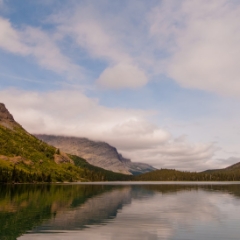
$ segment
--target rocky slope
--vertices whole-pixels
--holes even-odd
[[[89,164],[83,159],[79,157],[67,154],[35,137],[29,133],[16,122],[3,103],[0,103],[0,183],[21,182],[40,182],[63,181],[94,181],[117,180],[128,180],[130,176],[114,173]]]
[[[0,124],[5,127],[11,129],[15,126],[19,125],[15,122],[15,121],[13,117],[3,103],[0,103]]]
[[[139,174],[152,171],[156,169],[151,166],[147,164],[133,162],[129,159],[124,158],[121,154],[119,154],[116,148],[104,142],[100,142],[92,141],[86,138],[69,137],[48,135],[34,135],[38,138],[60,149],[65,152],[81,157],[87,160],[91,164],[111,171],[116,172],[127,174]]]

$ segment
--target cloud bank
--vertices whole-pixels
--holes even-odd
[[[176,168],[184,170],[191,170],[196,169],[198,170],[210,168],[214,163],[213,158],[216,147],[212,144],[203,144],[199,143],[191,144],[184,138],[175,138],[166,130],[152,123],[149,119],[153,116],[154,112],[135,109],[108,108],[100,105],[97,99],[92,99],[77,91],[65,91],[42,92],[44,93],[13,90],[2,90],[0,94],[7,107],[12,113],[18,122],[31,133],[39,133],[71,136],[84,137],[96,140],[105,141],[114,146],[127,157],[129,157],[134,161],[146,162],[160,168]]]

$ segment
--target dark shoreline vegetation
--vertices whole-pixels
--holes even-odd
[[[71,178],[69,179],[63,175],[59,175],[57,179],[52,180],[52,176],[51,173],[47,174],[43,172],[39,172],[35,173],[27,172],[14,166],[12,169],[4,169],[0,168],[0,184],[31,183],[43,183],[66,182],[93,182],[116,181],[192,181],[190,182],[199,181],[240,181],[240,171],[231,171],[227,172],[222,170],[217,171],[213,173],[201,172],[200,173],[194,172],[185,172],[174,170],[168,169],[164,169],[158,170],[148,173],[135,176],[120,174],[109,171],[90,165],[90,169],[87,168],[82,171],[82,180],[75,180]],[[82,164],[85,165],[85,163]]]
[[[172,169],[165,169],[157,170],[135,176],[112,172],[99,167],[94,166],[90,164],[85,160],[80,157],[68,154],[65,153],[54,147],[49,145],[41,140],[30,134],[19,125],[13,118],[4,105],[0,103],[1,110],[0,115],[0,183],[36,183],[67,182],[84,182],[107,181],[240,181],[240,163],[236,164],[225,169],[215,170],[210,170],[203,172],[185,172]]]

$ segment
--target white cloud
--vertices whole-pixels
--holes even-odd
[[[0,47],[4,49],[5,50],[10,51],[10,52],[24,55],[29,54],[29,48],[23,43],[22,43],[20,34],[13,28],[12,27],[10,22],[6,19],[0,17],[0,25],[1,29],[0,34]]]
[[[131,19],[127,13],[121,10],[116,14],[106,14],[105,10],[95,7],[91,4],[77,5],[64,16],[60,14],[51,17],[57,24],[57,32],[64,37],[71,37],[79,48],[85,49],[91,58],[105,60],[109,66],[101,73],[97,83],[113,89],[122,88],[133,88],[146,85],[152,75],[164,74],[173,79],[185,88],[194,88],[217,93],[238,96],[240,91],[240,82],[238,78],[240,74],[238,63],[240,59],[239,35],[240,25],[239,21],[240,9],[239,3],[222,0],[210,2],[206,0],[181,1],[165,0],[158,4],[149,12],[141,10],[142,4],[138,9],[143,16],[137,19],[136,15],[130,16],[139,22],[132,24]],[[132,4],[128,4],[125,9],[130,9]],[[137,76],[132,78],[130,72]],[[132,70],[124,70],[132,66]],[[125,25],[125,31],[121,28]],[[150,73],[147,77],[145,72]]]
[[[211,144],[203,144],[199,143],[193,144],[188,141],[178,142],[171,140],[161,144],[151,147],[149,146],[144,149],[135,149],[133,152],[123,148],[122,153],[132,159],[136,161],[140,158],[141,159],[145,159],[154,166],[158,168],[166,168],[182,170],[194,171],[198,171],[215,168],[221,168],[224,164],[218,160],[214,160],[214,155],[217,149],[215,145]]]
[[[74,76],[75,78],[83,76],[81,75],[82,69],[78,66],[71,62],[71,60],[62,54],[55,41],[53,36],[45,32],[40,29],[31,27],[25,27],[21,29],[17,29],[12,26],[9,20],[0,17],[0,26],[1,30],[0,35],[0,48],[11,53],[20,55],[25,56],[32,56],[37,62],[40,66],[44,68],[69,77],[71,80]]]
[[[70,37],[75,41],[77,48],[86,50],[91,58],[104,60],[109,66],[101,73],[97,81],[97,83],[107,88],[113,89],[126,88],[134,88],[144,86],[148,81],[148,77],[146,76],[144,68],[139,66],[138,62],[131,54],[123,42],[127,37],[126,33],[122,33],[120,30],[122,22],[117,22],[117,17],[112,15],[111,20],[89,5],[81,6],[76,6],[76,10],[71,10],[71,14],[67,14],[67,17],[61,14],[53,15],[50,19],[50,21],[57,23],[57,28],[58,34],[62,35],[62,37]],[[112,24],[113,21],[117,24]],[[132,31],[129,28],[128,31]]]
[[[82,68],[61,52],[58,43],[64,44],[64,40],[71,38],[72,47],[84,52],[90,62],[100,59],[108,65],[103,71],[96,82],[102,86],[112,89],[143,87],[153,75],[165,73],[183,86],[189,88],[195,88],[230,95],[239,95],[240,87],[238,63],[240,59],[239,28],[240,7],[237,3],[223,0],[209,2],[205,0],[192,0],[178,1],[166,0],[161,2],[149,12],[143,2],[134,9],[131,3],[126,4],[125,12],[121,10],[114,13],[108,10],[108,1],[105,2],[105,8],[99,5],[83,3],[73,4],[74,8],[67,6],[56,15],[50,16],[49,21],[53,29],[51,33],[42,29],[25,26],[18,28],[5,18],[0,18],[0,47],[6,51],[16,54],[33,57],[41,67],[51,70],[68,77],[81,77]],[[151,117],[152,112],[135,109],[113,109],[99,105],[97,99],[91,99],[79,92],[59,91],[44,93],[14,91],[3,91],[1,96],[4,102],[8,103],[17,119],[31,132],[41,131],[47,133],[54,133],[84,136],[95,139],[101,139],[113,144],[133,160],[148,161],[158,166],[177,167],[185,169],[198,167],[203,169],[217,164],[213,160],[216,150],[212,143],[206,144],[191,144],[186,140],[177,141],[169,132],[153,124],[147,119]],[[209,114],[204,120],[199,120],[201,126],[182,131],[179,135],[185,134],[199,136],[203,139],[195,139],[191,142],[207,142],[216,135],[221,135],[221,146],[226,147],[233,152],[238,148],[238,138],[236,134],[238,127],[239,117],[231,112],[226,115],[228,119],[220,120],[223,116],[217,116],[210,120]],[[227,158],[233,155],[229,153],[216,158]],[[229,116],[235,118],[235,122],[229,120]],[[17,102],[13,100],[11,96],[16,96]],[[89,69],[91,64],[87,63]],[[134,11],[130,11],[131,6]],[[239,108],[234,107],[234,111]]]
[[[0,92],[1,99],[19,123],[31,133],[39,133],[74,136],[85,137],[95,140],[105,141],[114,146],[127,157],[129,157],[134,161],[146,162],[157,167],[168,167],[186,170],[194,170],[208,169],[216,164],[213,159],[214,154],[216,150],[215,146],[211,144],[191,144],[184,138],[174,139],[168,131],[153,124],[148,120],[155,112],[135,109],[108,108],[100,105],[97,99],[93,99],[86,97],[83,93],[75,91],[55,91],[42,93],[13,90],[4,90]]]
[[[65,36],[71,37],[80,48],[87,50],[91,57],[96,58],[104,59],[113,63],[123,62],[127,62],[131,60],[131,56],[122,48],[121,40],[120,42],[117,37],[119,34],[115,29],[110,27],[109,20],[104,19],[104,15],[101,15],[100,12],[89,4],[82,5],[77,3],[75,6],[68,11],[65,11],[63,15],[61,11],[59,14],[52,15],[48,20],[57,24],[57,32],[64,37]]]
[[[217,93],[231,95],[239,96],[240,90],[240,82],[239,78],[240,74],[238,63],[240,60],[240,23],[239,19],[240,13],[240,5],[233,1],[220,0],[211,2],[199,0],[189,1],[180,1],[176,6],[176,1],[164,1],[163,4],[153,10],[150,15],[150,30],[153,37],[165,47],[170,55],[165,62],[166,70],[164,72],[184,87],[200,89]]]
[[[142,70],[135,66],[133,66],[129,64],[121,64],[111,67],[105,69],[100,76],[97,81],[97,83],[102,85],[102,86],[114,89],[127,88],[135,88],[143,86],[148,82],[148,80],[145,74]]]
[[[148,13],[149,7],[143,3],[128,3],[125,8],[115,12],[109,11],[108,6],[110,6],[108,0],[101,5],[93,4],[84,2],[67,5],[65,9],[61,9],[57,14],[49,16],[48,21],[53,27],[52,33],[28,26],[17,28],[11,24],[9,20],[0,17],[1,32],[0,37],[0,47],[9,52],[26,56],[33,56],[40,66],[54,71],[65,76],[65,74],[69,77],[81,78],[83,70],[78,64],[62,53],[58,47],[58,43],[63,44],[65,39],[72,39],[71,47],[84,52],[90,60],[101,60],[109,66],[101,73],[97,82],[105,87],[114,88],[133,88],[143,86],[154,76],[164,74],[172,78],[182,86],[188,88],[194,88],[217,93],[238,96],[240,91],[239,70],[238,63],[240,59],[240,30],[240,4],[236,1],[219,0],[210,2],[206,0],[179,1],[166,0],[158,3]],[[132,7],[137,4],[137,9]],[[155,5],[151,2],[151,6]]]

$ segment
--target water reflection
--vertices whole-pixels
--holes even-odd
[[[117,240],[130,239],[239,239],[240,229],[238,231],[240,203],[240,185],[148,185],[126,186],[90,185],[19,185],[15,186],[0,186],[0,239],[57,239],[112,239]]]

